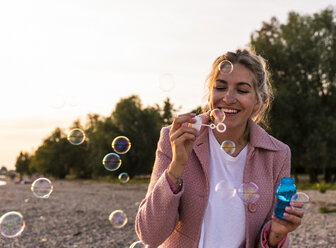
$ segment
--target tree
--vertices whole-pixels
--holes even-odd
[[[156,147],[163,121],[161,114],[161,108],[157,105],[144,108],[139,97],[136,94],[126,98],[122,98],[116,105],[110,116],[106,117],[102,117],[96,114],[89,114],[85,129],[85,133],[87,134],[88,142],[87,159],[86,163],[91,169],[93,178],[104,176],[109,176],[116,177],[122,172],[127,172],[131,178],[139,174],[147,174],[151,172],[152,167],[154,160]],[[122,162],[121,168],[114,172],[106,170],[102,164],[102,160],[107,153],[116,153],[112,148],[112,141],[119,136],[125,136],[131,141],[131,149],[125,154],[120,154]]]
[[[102,117],[97,114],[88,114],[88,121],[85,128],[88,141],[88,145],[87,158],[86,163],[91,172],[91,176],[94,178],[98,178],[100,176],[106,176],[112,174],[105,170],[102,161],[105,155],[109,153],[113,152],[111,145],[113,140],[119,134],[117,127],[113,123],[111,117]]]
[[[178,110],[179,109],[175,109],[173,104],[170,101],[169,97],[167,97],[164,102],[163,111],[161,116],[163,121],[163,124],[166,126],[170,125],[173,121],[174,116]]]
[[[64,178],[66,175],[66,165],[62,161],[61,156],[63,156],[59,150],[60,143],[64,143],[65,135],[63,131],[59,128],[56,128],[52,134],[47,138],[46,138],[41,146],[39,146],[35,153],[32,157],[31,162],[29,165],[31,171],[37,172],[40,174],[48,176],[53,176],[59,178]]]
[[[151,107],[143,108],[139,96],[134,95],[127,98],[121,99],[116,105],[115,109],[111,115],[111,121],[117,131],[117,136],[125,136],[129,138],[131,142],[131,149],[128,153],[121,156],[122,162],[123,163],[121,169],[126,172],[132,177],[137,174],[147,174],[151,172],[155,156],[155,153],[160,131],[162,125],[161,116],[157,108]],[[111,145],[112,140],[110,142]]]
[[[71,175],[72,177],[79,178],[91,178],[92,169],[88,163],[88,147],[89,149],[88,141],[87,132],[81,124],[80,120],[78,119],[73,122],[70,128],[71,130],[76,128],[81,130],[85,133],[85,138],[84,142],[78,145],[74,145],[69,142],[64,137],[60,143],[58,147],[58,152],[61,152],[62,154],[63,163],[65,163],[66,167],[65,169],[67,174]]]
[[[168,97],[164,103],[163,109],[157,104],[153,106],[143,107],[140,98],[136,94],[126,98],[122,98],[116,105],[110,116],[106,117],[99,116],[98,114],[88,114],[86,123],[83,127],[78,119],[73,122],[70,129],[79,128],[84,131],[86,138],[85,142],[79,145],[71,145],[63,129],[57,128],[48,136],[29,159],[25,166],[21,165],[24,160],[24,154],[20,154],[17,168],[28,168],[30,173],[38,172],[39,174],[53,176],[57,178],[63,178],[67,175],[77,178],[97,178],[101,176],[109,176],[116,177],[122,172],[127,172],[131,178],[139,174],[150,174],[154,161],[157,144],[162,126],[170,123],[176,110]],[[112,147],[112,141],[118,136],[127,136],[131,142],[131,148],[129,152],[125,154],[121,154],[122,164],[121,168],[114,172],[109,171],[104,168],[102,161],[105,155],[109,153],[115,152]]]
[[[0,173],[2,175],[6,175],[8,171],[6,166],[1,166]]]
[[[200,114],[204,113],[204,109],[200,106],[197,107],[189,112],[194,113],[197,115],[201,115]]]
[[[30,170],[29,169],[29,165],[31,158],[31,156],[26,152],[24,152],[20,151],[20,153],[16,160],[15,166],[16,170],[16,172],[20,173],[21,175],[25,174],[30,175],[32,174]]]
[[[87,173],[85,161],[86,155],[85,142],[82,144],[77,146],[69,143],[63,130],[56,128],[52,134],[44,140],[43,144],[40,146],[32,157],[29,165],[30,171],[34,172],[38,172],[40,174],[53,176],[57,178],[65,178],[65,176],[71,173],[78,177],[85,178],[90,176],[90,173]]]
[[[274,16],[269,23],[264,22],[261,29],[254,32],[251,36],[251,46],[262,56],[268,60],[272,70],[272,80],[275,87],[276,97],[273,104],[270,121],[273,135],[288,144],[292,150],[293,173],[304,171],[309,174],[311,182],[318,182],[317,174],[324,172],[326,181],[330,179],[327,175],[329,171],[335,171],[335,155],[332,151],[335,143],[335,131],[336,65],[336,36],[335,9],[328,8],[313,15],[300,16],[297,12],[289,12],[287,24],[280,24]]]

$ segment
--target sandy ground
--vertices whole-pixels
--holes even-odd
[[[30,248],[45,247],[85,247],[100,248],[129,247],[132,243],[138,240],[134,228],[135,217],[139,203],[145,195],[147,188],[147,184],[122,184],[93,183],[89,181],[53,181],[54,189],[49,199],[41,199],[34,197],[30,189],[30,185],[20,185],[8,182],[7,185],[0,186],[0,216],[9,211],[19,211],[24,217],[26,226],[21,236],[11,239],[5,238],[0,235],[0,247]],[[324,214],[318,213],[318,206],[328,205],[336,207],[336,191],[327,191],[326,195],[315,191],[304,191],[310,195],[312,202],[310,210],[306,212],[303,223],[295,232],[291,233],[292,247],[303,248],[307,247],[322,248],[336,247],[336,213]],[[122,229],[117,229],[112,226],[108,219],[111,212],[118,209],[124,210],[128,217],[128,222]]]

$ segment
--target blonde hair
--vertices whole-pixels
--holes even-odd
[[[228,52],[225,54],[220,56],[216,59],[212,65],[211,71],[206,80],[207,95],[208,97],[219,73],[218,67],[221,62],[225,60],[229,60],[233,65],[238,63],[243,65],[253,73],[254,77],[254,85],[258,100],[259,100],[260,104],[258,111],[251,116],[251,119],[257,123],[262,124],[263,128],[268,128],[268,114],[271,107],[271,103],[273,99],[273,93],[272,86],[269,79],[270,74],[265,60],[260,56],[256,55],[256,53],[252,50],[241,50],[239,49],[234,52]]]

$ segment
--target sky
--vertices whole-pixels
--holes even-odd
[[[84,123],[88,113],[96,113],[102,116],[110,115],[118,101],[133,94],[139,95],[144,106],[160,104],[168,97],[176,107],[181,106],[180,113],[188,112],[204,103],[204,82],[214,60],[223,53],[247,46],[252,32],[261,28],[263,21],[268,23],[273,15],[282,23],[286,23],[288,12],[295,11],[301,14],[313,14],[329,6],[336,6],[335,0],[237,0],[233,1],[221,0],[189,0],[179,1],[145,0],[147,1],[129,0],[118,1],[114,0],[13,0],[0,2],[0,167],[5,166],[9,169],[14,169],[16,159],[21,151],[33,153],[57,126],[68,131],[74,120],[79,119]]]

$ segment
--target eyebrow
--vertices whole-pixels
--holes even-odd
[[[239,82],[236,84],[241,85],[246,85],[250,87],[251,88],[252,88],[251,84],[247,82]],[[217,82],[228,84],[227,81],[226,81],[222,79],[216,79],[216,83]]]

